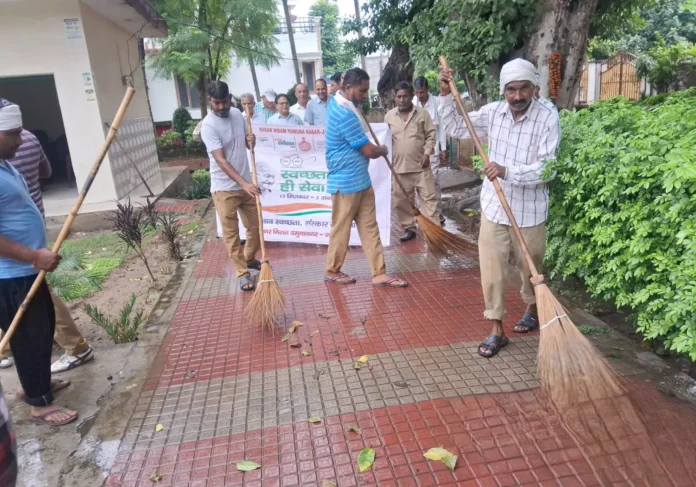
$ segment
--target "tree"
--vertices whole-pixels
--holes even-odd
[[[207,115],[205,88],[208,81],[221,79],[226,76],[232,61],[230,56],[233,52],[238,59],[256,61],[263,65],[272,59],[277,63],[278,54],[274,44],[273,31],[277,23],[275,2],[271,0],[258,0],[251,2],[240,0],[156,0],[157,9],[168,23],[170,34],[162,43],[161,50],[152,60],[152,65],[158,74],[167,77],[175,75],[187,82],[196,84],[199,93],[201,116]]]
[[[352,67],[354,63],[355,54],[346,49],[340,38],[339,26],[339,10],[338,6],[334,0],[318,0],[309,8],[309,16],[314,17],[321,17],[321,37],[322,57],[324,70],[328,72],[343,72]]]
[[[471,97],[478,106],[487,100],[487,95],[496,96],[500,68],[504,62],[517,57],[525,57],[537,66],[541,79],[542,92],[548,95],[549,59],[554,52],[561,56],[562,79],[559,95],[555,101],[558,107],[569,108],[573,106],[590,31],[593,26],[611,21],[621,24],[637,6],[651,0],[516,0],[492,0],[484,2],[477,0],[372,0],[362,7],[366,14],[362,25],[351,25],[350,29],[367,28],[369,34],[357,47],[367,54],[381,48],[392,48],[389,65],[392,72],[385,71],[382,80],[384,90],[391,90],[400,73],[407,77],[412,75],[413,59],[434,65],[439,55],[446,55],[450,65],[465,80]],[[380,92],[384,99],[390,95]]]

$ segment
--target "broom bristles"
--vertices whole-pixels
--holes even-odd
[[[535,291],[539,320],[542,325],[537,366],[538,374],[543,385],[557,405],[564,406],[578,404],[582,402],[606,399],[623,395],[626,391],[612,367],[593,345],[578,329],[567,315],[565,310],[545,283],[536,284]]]
[[[251,299],[244,310],[244,319],[249,322],[259,324],[262,329],[268,330],[275,335],[276,327],[279,323],[277,317],[283,314],[285,306],[285,297],[280,287],[274,277],[272,269],[268,261],[262,262],[256,289]]]
[[[441,257],[446,256],[450,251],[468,258],[476,260],[478,257],[478,249],[476,245],[446,230],[439,224],[434,222],[419,212],[416,216],[417,223],[423,234],[430,251],[437,256]]]

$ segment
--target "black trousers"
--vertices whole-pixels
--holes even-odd
[[[51,358],[55,324],[55,314],[51,296],[45,280],[31,301],[10,341],[18,375],[23,389],[26,395],[26,402],[33,406],[46,406],[53,402],[54,398],[51,389]],[[17,278],[0,279],[0,329],[7,331],[16,313],[36,278],[36,275]]]

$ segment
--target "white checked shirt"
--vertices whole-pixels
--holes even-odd
[[[438,102],[439,97],[429,94],[429,98],[424,106],[415,95],[413,99],[413,104],[416,106],[421,107],[426,109],[430,115],[435,126],[437,135],[437,142],[434,149],[433,156],[437,156],[441,150],[446,150],[447,144],[445,131],[440,122],[440,118],[438,112],[439,103]]]
[[[520,227],[531,227],[545,222],[548,216],[549,192],[542,174],[547,162],[555,159],[560,139],[560,125],[558,112],[534,99],[528,110],[518,121],[514,121],[509,105],[504,101],[495,102],[485,105],[479,110],[468,114],[479,137],[488,137],[488,155],[490,160],[507,168],[506,178],[499,180],[507,200]],[[463,119],[456,111],[451,95],[440,97],[439,115],[441,124],[448,135],[459,138],[469,138],[470,136]],[[505,225],[510,225],[491,182],[485,178],[480,197],[482,210],[487,219],[492,222]]]

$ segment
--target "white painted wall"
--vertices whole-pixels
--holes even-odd
[[[0,52],[0,77],[11,77],[49,74],[54,76],[60,105],[78,187],[84,182],[104,139],[98,102],[88,100],[84,89],[82,73],[91,73],[91,66],[84,36],[79,34],[73,39],[67,39],[64,19],[80,18],[79,0],[23,0],[21,1],[0,3],[0,45],[5,46]],[[87,198],[88,202],[108,201],[116,197],[108,159],[106,158]],[[80,32],[84,33],[80,21]]]
[[[273,88],[277,93],[285,92],[295,84],[295,74],[288,34],[278,34],[276,47],[280,54],[279,65],[267,70],[257,67],[256,71],[260,92]],[[170,122],[174,111],[178,107],[178,102],[175,80],[156,75],[153,69],[146,66],[146,70],[152,114],[154,122]],[[294,39],[302,76],[305,76],[302,67],[302,62],[309,62],[314,64],[315,77],[322,77],[323,71],[319,18],[315,18],[315,32],[295,32]],[[239,62],[236,57],[232,54],[233,64],[224,80],[229,84],[231,93],[238,96],[245,92],[254,93],[254,88],[252,75],[247,62]],[[200,109],[188,108],[193,119],[200,119]],[[152,55],[148,54],[147,59],[151,59]]]

